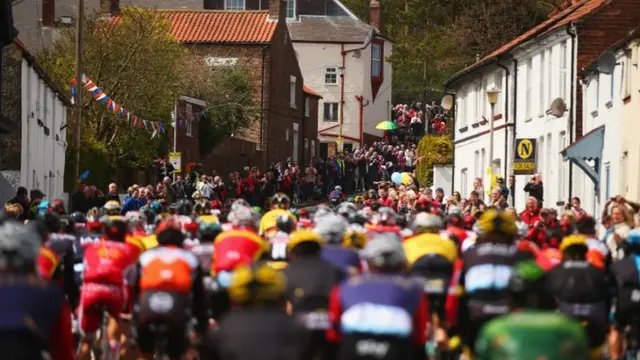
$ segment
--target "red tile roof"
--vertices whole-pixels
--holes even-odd
[[[270,42],[278,22],[268,20],[268,11],[218,11],[166,10],[160,12],[166,15],[171,23],[171,34],[178,40],[185,43],[253,43],[257,44]]]
[[[526,42],[535,38],[543,36],[564,26],[568,25],[572,22],[577,21],[590,14],[608,2],[608,0],[583,0],[568,8],[553,15],[547,20],[505,44],[485,57],[481,60],[471,65],[460,71],[446,82],[451,83],[466,74],[489,63],[494,60],[499,56],[504,54],[512,50]]]
[[[311,89],[305,85],[303,85],[303,91],[307,94],[315,97],[322,98],[322,96]]]

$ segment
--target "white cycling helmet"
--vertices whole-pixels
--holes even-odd
[[[348,224],[345,219],[341,216],[332,213],[321,217],[315,221],[315,226],[313,230],[320,236],[329,244],[340,244],[342,241],[347,230]]]
[[[419,212],[415,217],[412,226],[413,230],[416,231],[419,229],[435,229],[440,230],[444,228],[444,223],[441,217],[437,215],[431,214],[424,212]]]
[[[367,243],[364,248],[360,253],[361,257],[366,260],[371,261],[376,267],[389,266],[400,266],[407,261],[402,244],[401,238],[398,234],[391,232],[382,232],[373,234],[371,239]]]
[[[5,220],[0,226],[0,273],[32,273],[35,267],[35,261],[42,243],[42,241],[39,235],[31,224],[26,225],[12,220]]]

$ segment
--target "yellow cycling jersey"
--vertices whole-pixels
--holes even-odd
[[[439,234],[426,233],[414,236],[407,239],[403,242],[403,248],[409,264],[411,267],[417,260],[426,255],[439,255],[445,258],[452,263],[456,261],[458,257],[458,252],[457,247],[454,241]]]
[[[156,247],[159,245],[155,234],[152,234],[147,236],[141,237],[141,241],[144,246],[145,250],[148,250]]]
[[[276,227],[277,218],[281,215],[285,214],[289,216],[295,223],[297,221],[296,218],[290,211],[282,209],[273,209],[264,214],[261,219],[259,227],[259,234],[263,235],[269,230]]]
[[[218,224],[219,222],[219,220],[217,216],[213,215],[202,215],[197,218],[200,220],[200,221],[208,224]]]

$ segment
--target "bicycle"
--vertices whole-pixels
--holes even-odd
[[[119,358],[117,347],[113,350],[107,335],[109,322],[108,307],[105,305],[95,305],[93,310],[101,314],[101,325],[96,337],[92,351],[94,359],[111,360],[118,360]],[[77,349],[76,353],[79,355],[81,352],[82,342],[78,341]]]
[[[153,324],[150,324],[150,328],[154,335],[155,344],[154,349],[154,359],[159,360],[169,360],[168,352],[168,332],[169,328],[167,324],[161,323],[157,323]]]
[[[625,335],[626,343],[627,344],[625,352],[625,360],[640,360],[640,345],[638,339],[638,335],[640,335],[638,325],[635,321],[633,324],[626,327],[624,331]]]

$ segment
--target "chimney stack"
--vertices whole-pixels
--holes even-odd
[[[42,0],[42,12],[41,27],[54,27],[55,23],[55,0]]]
[[[119,0],[100,0],[100,8],[101,11],[103,15],[113,16],[120,12],[119,4]]]
[[[269,0],[269,14],[268,18],[272,20],[279,20],[286,21],[286,4],[284,0]]]
[[[369,17],[369,25],[370,25],[380,31],[384,30],[383,29],[383,26],[381,17],[381,13],[380,4],[378,0],[371,0],[369,4],[369,8],[370,12]]]

